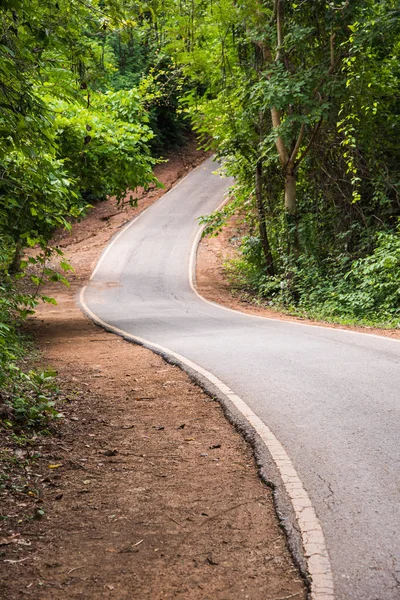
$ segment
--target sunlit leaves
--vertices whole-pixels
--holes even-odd
[[[27,2],[20,0],[4,0],[0,14],[0,349],[0,387],[23,394],[13,405],[17,420],[29,422],[44,420],[54,412],[44,396],[43,403],[31,404],[27,395],[39,374],[23,373],[16,364],[24,349],[18,334],[17,323],[32,314],[39,299],[54,304],[54,299],[40,293],[43,283],[50,280],[68,284],[66,275],[72,268],[58,249],[48,245],[55,228],[71,229],[71,221],[81,217],[88,208],[88,200],[99,200],[110,194],[122,199],[128,189],[155,181],[152,168],[155,163],[148,146],[154,134],[148,126],[150,102],[158,96],[155,90],[150,98],[149,84],[137,89],[142,73],[138,73],[134,89],[107,92],[107,87],[117,70],[117,58],[109,38],[121,36],[127,39],[137,27],[137,12],[132,13],[130,5],[119,0],[34,0]],[[26,277],[32,293],[22,295],[16,291],[15,284]],[[61,255],[59,272],[49,265],[52,255]],[[26,248],[35,256],[24,257]],[[28,386],[18,385],[22,378]]]

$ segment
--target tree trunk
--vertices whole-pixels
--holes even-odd
[[[285,208],[287,212],[291,215],[295,215],[297,207],[296,202],[296,175],[294,169],[288,168],[286,172],[285,181]]]
[[[16,242],[14,252],[13,258],[8,268],[9,273],[14,275],[20,272],[20,265],[22,253],[22,248],[19,242]]]
[[[285,182],[285,208],[287,220],[289,227],[289,253],[295,257],[299,256],[300,248],[300,244],[298,226],[297,204],[296,195],[296,188],[297,180],[295,170],[291,168],[286,169]]]
[[[266,264],[266,272],[268,276],[272,276],[274,273],[274,268],[272,255],[268,238],[266,226],[266,215],[262,195],[262,161],[258,160],[256,167],[256,199],[259,218],[259,228],[261,241]]]

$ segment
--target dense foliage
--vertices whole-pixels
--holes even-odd
[[[34,309],[39,300],[53,301],[39,292],[44,279],[66,279],[48,267],[49,257],[55,253],[60,254],[61,271],[71,269],[58,249],[49,244],[54,229],[60,227],[70,228],[70,221],[83,215],[91,203],[113,195],[118,201],[126,196],[127,191],[153,183],[154,149],[161,150],[167,134],[157,120],[162,111],[171,125],[171,135],[177,139],[184,126],[176,111],[177,86],[180,82],[179,75],[157,47],[146,17],[136,4],[129,6],[121,0],[32,0],[5,0],[0,7],[0,387],[0,403],[12,404],[14,423],[42,426],[52,411],[41,395],[34,392],[42,375],[22,370],[21,359],[28,350],[19,333],[19,325]],[[40,248],[35,258],[24,260],[24,250],[30,247]],[[30,285],[20,284],[29,271]],[[16,289],[33,289],[34,293],[20,293]],[[41,407],[35,412],[34,403]]]

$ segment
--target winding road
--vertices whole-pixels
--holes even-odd
[[[318,600],[335,598],[339,600],[400,600],[400,452],[399,435],[400,413],[400,342],[377,336],[251,316],[225,309],[202,299],[194,291],[189,273],[193,268],[194,248],[199,229],[197,217],[215,210],[231,182],[212,173],[217,167],[210,158],[117,235],[103,253],[88,285],[81,293],[81,303],[85,311],[100,324],[185,360],[187,365],[206,377],[233,401],[250,420],[264,443],[269,436],[270,450],[292,500],[296,516],[301,516],[303,499],[310,524],[308,531],[306,519],[299,523],[304,543],[315,530],[315,553],[306,551],[313,580],[313,597]],[[335,593],[330,585],[324,543],[329,554]]]

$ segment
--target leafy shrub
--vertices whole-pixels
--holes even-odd
[[[0,160],[0,171],[6,176],[0,179],[0,229],[11,243],[23,246],[33,246],[37,244],[44,248],[50,238],[51,234],[56,227],[68,227],[68,216],[78,217],[84,209],[73,189],[73,182],[66,171],[62,160],[58,160],[48,153],[42,153],[31,156],[27,155],[20,151],[14,151],[9,153]]]
[[[51,371],[45,371],[23,370],[22,364],[26,354],[31,354],[32,350],[20,332],[19,325],[25,320],[28,315],[33,313],[39,299],[32,294],[26,294],[18,293],[12,284],[11,277],[3,277],[3,282],[0,282],[0,403],[2,409],[0,417],[5,426],[19,431],[26,428],[44,430],[52,419],[62,416],[55,408],[55,399],[57,395],[57,389],[55,383],[55,373]]]
[[[352,261],[348,255],[341,255],[321,260],[312,255],[301,254],[297,259],[288,260],[283,275],[269,277],[265,274],[259,248],[260,244],[258,238],[244,237],[240,257],[225,265],[226,273],[233,287],[253,293],[260,299],[267,299],[270,305],[293,312],[332,320],[392,326],[399,326],[400,320],[400,235],[396,232],[379,232],[376,237],[376,247],[372,253],[364,257]]]
[[[61,101],[53,102],[52,106],[58,113],[55,122],[55,136],[57,144],[57,154],[63,160],[70,177],[74,180],[81,195],[88,201],[104,199],[107,195],[116,196],[119,200],[124,197],[128,189],[134,189],[141,184],[145,186],[156,181],[152,169],[156,161],[151,157],[148,145],[153,135],[148,126],[139,120],[141,109],[137,94],[133,91],[122,91],[112,93],[98,94],[92,108],[86,108],[78,104],[69,104]]]
[[[353,262],[349,273],[345,276],[345,280],[349,287],[348,292],[343,294],[340,299],[345,308],[357,317],[366,316],[372,318],[379,315],[380,318],[400,320],[400,233],[394,233],[378,232],[377,237],[377,243],[374,252],[370,255]]]
[[[8,426],[18,430],[25,429],[38,429],[42,430],[47,427],[50,421],[55,418],[61,418],[63,415],[57,411],[55,406],[58,389],[55,382],[56,373],[50,370],[44,371],[37,371],[31,370],[25,372],[15,365],[12,367],[12,378],[10,378],[9,384],[2,393],[3,399],[7,405],[11,408],[10,415],[5,421]]]

